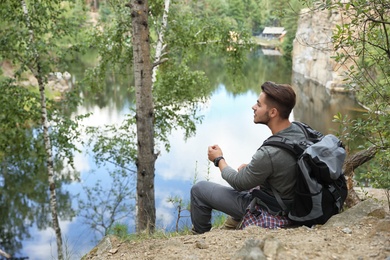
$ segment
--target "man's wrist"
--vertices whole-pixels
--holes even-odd
[[[220,157],[215,158],[213,162],[215,163],[213,164],[217,167],[219,167],[219,164],[220,160],[224,159],[224,157],[222,156],[218,156]]]

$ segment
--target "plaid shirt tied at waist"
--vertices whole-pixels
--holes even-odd
[[[271,214],[258,205],[254,205],[254,208],[248,207],[242,221],[241,228],[243,229],[248,226],[253,225],[260,226],[258,227],[273,229],[286,227],[291,225],[293,223],[286,216],[274,215]]]

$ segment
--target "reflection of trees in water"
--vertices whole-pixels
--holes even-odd
[[[197,62],[193,63],[193,69],[199,69],[205,71],[211,86],[210,92],[221,84],[225,85],[229,92],[236,94],[244,93],[249,89],[259,93],[261,84],[267,81],[272,81],[280,83],[290,83],[291,79],[291,64],[283,57],[267,56],[260,54],[261,50],[254,49],[248,52],[247,59],[243,64],[243,74],[238,73],[228,73],[225,57],[217,57],[211,58],[208,56],[201,57]],[[83,107],[90,108],[96,105],[100,108],[109,107],[113,111],[120,111],[129,107],[133,103],[134,95],[132,89],[133,85],[132,70],[128,68],[115,69],[105,72],[106,76],[104,82],[100,82],[96,76],[94,86],[88,85],[84,85],[84,82],[77,82],[86,76],[84,73],[91,67],[90,63],[91,57],[76,57],[69,66],[71,74],[76,78],[79,93],[83,98]],[[197,86],[199,87],[208,88],[208,86]],[[94,56],[91,52],[90,56]],[[185,85],[182,89],[186,89]],[[92,71],[87,72],[92,74]]]
[[[271,81],[282,84],[291,84],[291,67],[288,61],[284,57],[280,56],[252,55],[252,52],[246,64],[245,72],[246,70],[245,80],[243,83],[255,92],[259,94],[261,90],[260,86],[267,81]]]
[[[83,107],[88,109],[97,105],[99,108],[108,107],[113,111],[115,110],[120,111],[131,106],[134,98],[132,89],[134,85],[133,72],[130,67],[122,67],[120,68],[112,67],[108,70],[103,72],[92,70],[93,66],[95,66],[95,62],[91,62],[91,60],[97,60],[97,55],[92,52],[84,56],[79,56],[73,59],[69,65],[70,71],[78,85],[78,94],[83,98]],[[105,75],[104,79],[99,78],[100,73]],[[90,80],[85,81],[86,77]]]
[[[242,74],[238,73],[227,73],[226,68],[223,67],[227,65],[223,62],[223,58],[215,58],[211,59],[207,56],[202,58],[196,66],[196,67],[201,68],[206,72],[212,86],[216,88],[222,83],[231,94],[239,94],[246,93],[249,89],[259,94],[261,84],[267,81],[273,81],[273,82],[289,84],[291,81],[291,65],[288,60],[281,56],[267,56],[263,55],[260,48],[255,48],[247,53],[247,58],[243,64],[242,70]]]
[[[43,141],[38,139],[33,136],[32,128],[30,131],[26,130],[24,136],[19,136],[14,140],[10,140],[9,148],[2,158],[0,168],[1,172],[0,195],[0,244],[2,249],[9,254],[13,255],[23,248],[21,241],[30,237],[29,228],[36,224],[39,229],[45,229],[51,226],[51,216],[49,200],[49,190],[44,157],[42,156],[43,146]],[[61,191],[60,187],[61,183],[57,183],[57,196],[58,208],[61,219],[70,219],[73,215],[73,211],[71,208],[69,193]],[[21,149],[25,150],[21,153]]]
[[[292,84],[297,95],[297,103],[294,109],[294,114],[295,120],[305,122],[314,128],[324,133],[332,133],[336,130],[338,130],[338,125],[332,122],[334,116],[338,113],[345,115],[347,114],[351,119],[356,118],[360,113],[361,109],[352,95],[347,93],[332,93],[323,86],[316,82],[306,79],[297,73],[293,73],[292,80]]]
[[[51,215],[49,200],[49,189],[45,159],[44,144],[40,130],[32,127],[34,121],[39,122],[39,110],[34,110],[34,94],[20,88],[2,86],[0,95],[5,98],[1,100],[0,126],[1,132],[0,139],[0,248],[12,256],[22,249],[22,240],[30,237],[29,228],[36,224],[39,230],[51,227]],[[66,180],[57,181],[57,196],[58,208],[61,219],[69,219],[73,216],[73,212],[68,193],[61,191],[61,186]],[[61,172],[64,168],[61,161],[55,161],[56,172]],[[5,92],[12,89],[13,94]]]

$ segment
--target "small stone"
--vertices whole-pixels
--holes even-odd
[[[205,240],[197,240],[195,244],[196,248],[202,249],[206,249],[210,246],[207,245]]]
[[[264,242],[263,252],[265,256],[272,259],[276,259],[279,254],[281,254],[282,251],[283,253],[283,246],[281,242],[277,239],[272,237],[267,237]]]
[[[344,228],[343,230],[342,228],[342,232],[346,234],[352,234],[352,230],[348,228]]]
[[[234,257],[231,259],[235,259],[256,260],[265,260],[267,259],[260,247],[261,247],[262,242],[258,240],[254,239],[248,239],[247,241],[246,239],[244,246],[236,252]]]
[[[118,252],[118,248],[114,248],[116,249],[110,249],[109,252],[110,254],[114,254]]]

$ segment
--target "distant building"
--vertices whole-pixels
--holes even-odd
[[[283,54],[277,49],[269,49],[263,48],[262,51],[264,55],[269,56],[282,56]]]
[[[262,37],[269,39],[278,39],[281,41],[282,41],[284,37],[287,32],[284,27],[265,27],[262,33]]]

